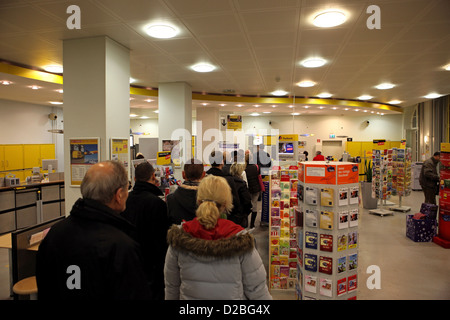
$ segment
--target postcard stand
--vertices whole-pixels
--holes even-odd
[[[402,205],[402,197],[411,195],[411,161],[412,157],[411,148],[403,149],[393,148],[393,165],[394,169],[393,174],[395,181],[393,184],[393,194],[399,196],[399,205],[389,208],[390,210],[403,212],[407,212],[411,210],[411,207]]]
[[[346,162],[304,162],[299,165],[297,225],[298,238],[297,269],[296,295],[298,299],[343,300],[356,300],[358,284],[358,250],[359,236],[358,231],[359,209],[359,190],[358,164]]]
[[[388,155],[388,152],[383,150],[373,150],[372,153],[373,157],[372,161],[373,165],[372,166],[373,170],[372,179],[372,197],[379,199],[379,206],[375,209],[369,210],[369,214],[376,214],[382,216],[389,215],[393,215],[393,212],[386,207],[394,203],[387,204],[387,199],[389,199],[391,195],[392,191],[392,173],[393,169],[392,164],[392,155]]]

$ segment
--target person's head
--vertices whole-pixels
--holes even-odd
[[[156,183],[155,170],[151,164],[149,162],[145,161],[137,165],[135,169],[135,181],[146,182],[154,184]]]
[[[189,161],[185,163],[184,168],[182,172],[183,179],[190,181],[200,181],[205,175],[203,164],[200,160],[194,159],[190,159]]]
[[[233,162],[232,156],[229,151],[224,151],[223,154],[223,163],[225,164],[229,164]]]
[[[252,155],[251,154],[246,152],[245,157],[245,164],[248,165],[252,159]]]
[[[438,161],[440,161],[440,152],[436,152],[433,154],[433,158]]]
[[[302,153],[306,155],[304,156],[308,156],[308,152],[306,151],[305,151]]]
[[[207,230],[212,229],[216,226],[218,220],[222,212],[230,212],[233,206],[232,199],[231,189],[225,178],[219,176],[207,175],[200,183],[197,192],[197,199],[198,207],[196,211],[196,215],[199,223]]]
[[[223,153],[220,151],[213,150],[210,155],[209,158],[210,165],[213,167],[222,167],[223,165],[224,158],[223,157]]]
[[[97,201],[105,205],[118,212],[124,211],[126,206],[126,201],[128,197],[128,185],[129,183],[127,171],[121,163],[117,161],[105,161],[93,165],[86,173],[81,183],[81,193],[83,198]]]
[[[144,159],[145,158],[143,154],[141,153],[137,153],[136,155],[136,159]]]
[[[233,176],[241,177],[243,172],[245,169],[246,165],[244,164],[238,163],[236,162],[232,164],[230,168],[230,174]]]
[[[316,151],[316,155],[320,155],[321,153],[321,151]]]

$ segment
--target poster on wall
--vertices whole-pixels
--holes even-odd
[[[240,115],[227,115],[227,129],[232,130],[241,130],[242,128],[242,116]]]
[[[100,161],[100,138],[69,138],[70,152],[70,163],[71,185],[76,187],[80,186],[85,174],[89,168]]]
[[[180,140],[162,140],[162,151],[165,152],[170,152],[171,158],[171,160],[175,166],[176,167],[181,167],[180,154]]]
[[[122,163],[127,170],[128,168],[129,140],[126,138],[111,138],[110,141],[110,152],[111,160],[113,160],[118,161]]]

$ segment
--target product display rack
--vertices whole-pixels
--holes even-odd
[[[450,143],[441,143],[441,148],[440,161],[441,163],[439,175],[440,175],[439,190],[439,205],[438,228],[438,234],[433,238],[433,242],[436,243],[442,247],[448,249],[450,248]]]
[[[298,299],[345,300],[356,299],[358,283],[358,248],[359,236],[358,231],[359,209],[359,185],[358,164],[345,162],[304,162],[299,164],[299,168],[297,224],[298,239],[296,295]]]
[[[400,148],[393,148],[392,156],[393,168],[393,184],[392,195],[397,195],[399,198],[399,205],[390,208],[390,210],[403,212],[407,212],[411,210],[411,207],[406,206],[402,206],[402,197],[410,195],[412,190],[411,185],[411,176],[412,178],[411,169],[411,161],[412,157],[411,148],[402,149]]]
[[[275,167],[270,172],[270,210],[269,225],[270,229],[269,250],[269,286],[270,290],[294,290],[297,277],[297,258],[296,219],[295,221],[297,205],[298,167],[292,166],[288,169],[282,169],[279,167]]]

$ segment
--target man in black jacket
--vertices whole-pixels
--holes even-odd
[[[141,245],[144,263],[144,269],[147,274],[153,300],[164,300],[164,276],[163,272],[166,252],[167,250],[167,233],[169,226],[166,203],[162,200],[163,194],[157,185],[157,180],[155,176],[155,170],[151,164],[146,161],[138,165],[135,169],[135,184],[132,192],[130,192],[126,205],[126,209],[122,214],[123,217],[136,226],[138,243]]]
[[[228,219],[238,224],[241,222],[240,202],[238,192],[237,194],[237,189],[235,185],[234,178],[230,175],[223,172],[224,159],[222,151],[212,151],[209,157],[209,160],[211,167],[206,173],[208,175],[220,176],[225,178],[230,186],[233,198],[233,209],[229,214]]]
[[[182,173],[184,181],[175,191],[167,196],[167,203],[169,220],[170,224],[180,225],[182,221],[190,221],[196,217],[197,203],[197,192],[198,186],[201,180],[205,175],[204,167],[200,160],[192,159],[185,164]]]
[[[69,217],[52,226],[50,230],[40,245],[36,260],[36,277],[38,288],[38,298],[48,300],[103,299],[107,300],[126,299],[149,299],[150,293],[145,276],[140,248],[134,238],[136,229],[119,215],[125,208],[128,192],[128,179],[126,169],[117,161],[106,161],[94,165],[86,173],[81,184],[81,193],[83,197],[77,200],[72,209]]]

